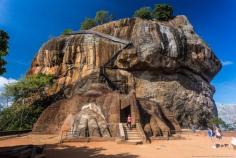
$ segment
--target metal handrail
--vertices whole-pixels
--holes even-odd
[[[143,128],[142,128],[140,123],[136,123],[136,126],[140,133],[144,142],[147,142],[147,138],[144,132]]]
[[[124,44],[128,44],[129,42],[129,41],[118,38],[119,37],[112,36],[108,34],[103,33],[91,30],[81,30],[81,31],[69,33],[68,35],[84,34],[90,34],[98,36],[112,41]]]

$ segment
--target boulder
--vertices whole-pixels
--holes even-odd
[[[77,32],[64,36],[60,36],[50,40],[42,46],[33,61],[30,69],[27,75],[42,73],[54,75],[54,85],[48,93],[48,95],[58,94],[63,95],[62,99],[56,101],[45,110],[40,117],[34,127],[35,132],[41,132],[56,133],[62,130],[64,126],[69,128],[73,131],[79,131],[84,130],[84,137],[87,130],[90,136],[118,136],[118,123],[124,122],[125,118],[128,113],[134,118],[132,123],[140,122],[146,134],[152,136],[168,135],[182,128],[189,128],[193,126],[200,128],[206,128],[209,119],[217,115],[217,111],[213,97],[215,90],[210,82],[222,67],[220,61],[213,52],[201,38],[196,34],[191,24],[185,16],[177,16],[170,21],[146,20],[135,18],[129,18],[120,20],[97,26],[87,31]],[[63,123],[67,120],[66,125]],[[70,115],[70,119],[66,118]]]

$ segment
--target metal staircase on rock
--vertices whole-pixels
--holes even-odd
[[[111,41],[119,43],[124,45],[123,47],[113,54],[113,55],[105,64],[100,67],[100,73],[101,79],[100,77],[101,82],[105,82],[108,86],[114,90],[120,90],[122,91],[122,87],[121,90],[120,87],[121,85],[118,83],[114,83],[118,81],[114,81],[110,79],[108,73],[107,75],[106,69],[113,69],[113,66],[114,62],[119,54],[125,49],[131,46],[132,44],[131,42],[123,39],[117,38],[119,37],[112,36],[108,34],[103,33],[94,31],[92,30],[84,30],[77,32],[73,32],[67,35],[87,34],[89,34],[97,36],[101,38],[104,38]]]
[[[125,139],[127,143],[134,144],[141,144],[143,143],[143,139],[141,134],[139,130],[135,127],[130,129],[128,128],[126,123],[123,123],[123,127],[125,135]]]

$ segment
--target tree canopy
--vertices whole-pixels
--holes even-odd
[[[92,27],[96,26],[96,24],[95,20],[90,18],[86,18],[81,24],[80,30],[87,30],[92,28]]]
[[[65,29],[62,34],[63,35],[67,35],[73,32],[73,30],[71,29]]]
[[[20,81],[6,85],[5,88],[4,94],[5,96],[13,98],[13,103],[10,107],[6,107],[1,110],[0,113],[0,130],[4,131],[11,130],[16,130],[31,129],[34,123],[35,123],[42,112],[47,106],[45,106],[45,102],[43,101],[47,100],[48,95],[47,97],[46,90],[48,86],[49,89],[52,84],[53,78],[53,77],[49,75],[42,74],[38,74],[36,75],[32,75],[20,80]]]
[[[172,18],[173,16],[173,9],[170,5],[166,4],[156,4],[153,11],[153,18],[163,21],[166,21]]]
[[[29,76],[17,82],[11,83],[5,86],[5,88],[4,95],[7,96],[13,97],[14,101],[17,101],[30,97],[35,93],[40,96],[42,96],[44,91],[44,88],[52,84],[52,76],[43,74],[39,74],[35,75]]]
[[[170,5],[166,4],[156,4],[152,10],[150,7],[143,7],[135,11],[134,16],[134,17],[138,17],[144,19],[155,19],[163,21],[166,21],[172,18],[173,16],[173,9]]]
[[[6,65],[6,61],[2,58],[8,54],[8,45],[9,37],[7,33],[8,32],[3,31],[5,30],[0,30],[0,75],[1,75],[6,72],[6,68],[4,66]]]
[[[134,16],[134,17],[138,17],[144,19],[152,19],[152,12],[150,8],[148,7],[143,7],[135,11]]]
[[[96,26],[99,25],[106,23],[112,20],[112,16],[108,11],[104,10],[99,10],[101,11],[97,11],[95,17],[93,18],[85,18],[85,20],[81,23],[80,30],[86,30],[91,29],[91,28]]]
[[[227,125],[222,119],[217,117],[214,117],[209,121],[208,126],[212,127],[217,126],[217,127],[220,126],[226,127]]]
[[[96,12],[95,21],[97,25],[100,25],[108,22],[112,20],[112,16],[108,11],[104,10],[101,10]]]

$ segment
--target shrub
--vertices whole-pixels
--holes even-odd
[[[42,74],[38,74],[36,75],[29,76],[17,82],[11,83],[5,86],[5,88],[4,95],[9,97],[13,97],[13,98],[15,102],[23,100],[26,98],[34,96],[34,94],[37,94],[37,97],[41,98],[45,95],[44,90],[46,86],[50,86],[52,83],[53,76]]]
[[[148,7],[143,7],[135,11],[134,16],[134,17],[138,17],[144,19],[152,19],[152,13],[150,8]]]
[[[43,107],[39,106],[26,105],[18,104],[13,104],[12,106],[5,108],[0,112],[0,131],[19,130],[32,129],[33,125],[37,120],[40,115],[44,109]]]
[[[162,21],[166,21],[172,18],[173,16],[173,9],[170,5],[164,4],[159,4],[155,5],[153,12],[153,17],[157,19]]]
[[[216,117],[215,117],[210,120],[209,121],[208,126],[212,127],[216,126],[220,126],[220,125],[224,127],[226,127],[227,126],[225,122],[220,118]]]
[[[95,26],[96,26],[95,20],[90,18],[86,18],[81,24],[80,30],[86,30],[90,29]]]
[[[65,29],[62,34],[63,35],[68,35],[74,31],[71,29]]]
[[[46,88],[52,85],[52,80],[53,80],[52,76],[43,74],[39,74],[35,75],[29,76],[17,82],[6,85],[5,88],[4,94],[5,96],[13,98],[13,103],[10,107],[6,107],[1,110],[0,113],[0,130],[16,130],[31,129],[34,123],[35,123],[42,112],[47,106],[46,107],[47,103],[48,96],[46,92]]]
[[[97,11],[96,14],[95,18],[95,22],[99,25],[106,23],[112,20],[112,16],[111,13],[110,15],[108,11],[104,10],[99,10],[101,11]]]

